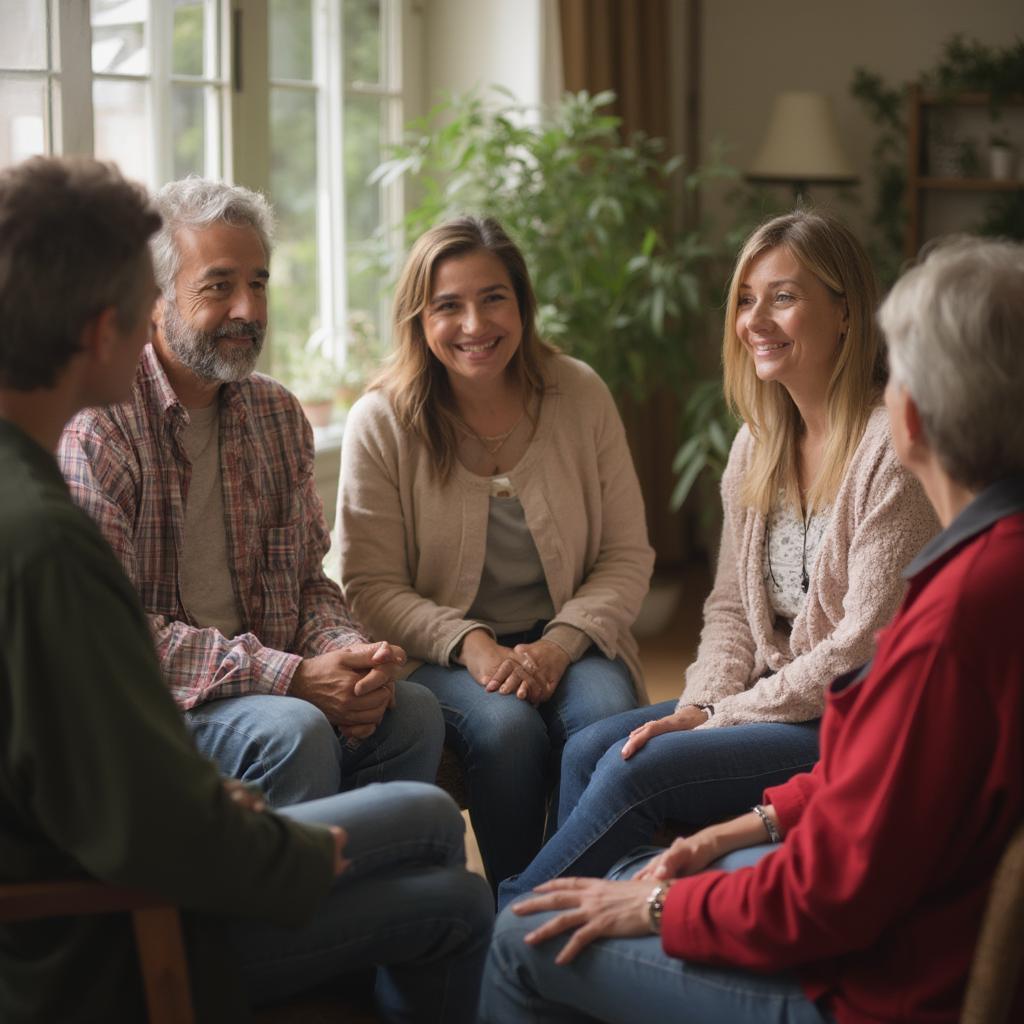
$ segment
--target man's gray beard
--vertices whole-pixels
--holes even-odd
[[[164,340],[180,363],[204,380],[226,383],[243,379],[253,372],[263,345],[266,328],[255,322],[229,321],[212,333],[193,328],[181,317],[175,302],[166,302],[162,325]],[[252,336],[255,343],[250,349],[239,349],[233,346],[220,346],[218,338]]]

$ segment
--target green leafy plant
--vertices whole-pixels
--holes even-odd
[[[375,172],[374,181],[407,175],[419,190],[419,201],[403,222],[407,237],[413,237],[447,217],[470,212],[496,217],[523,248],[537,293],[541,334],[596,368],[615,395],[641,400],[656,387],[666,386],[682,394],[692,376],[694,340],[702,334],[706,292],[704,271],[716,251],[699,225],[673,234],[670,183],[680,175],[684,190],[693,191],[706,179],[736,176],[724,163],[687,171],[680,157],[666,158],[662,141],[639,134],[623,139],[620,119],[605,112],[614,94],[569,94],[549,112],[524,107],[499,89],[502,102],[495,108],[476,94],[449,99],[411,127],[404,144]]]
[[[964,92],[987,93],[990,100],[990,109],[994,118],[1009,97],[1024,92],[1024,41],[1019,39],[1005,48],[990,47],[976,40],[966,38],[961,34],[956,34],[946,42],[941,62],[923,77],[922,85],[950,98]]]
[[[873,209],[871,215],[872,234],[867,241],[867,248],[882,283],[887,286],[898,276],[902,260],[902,246],[907,214],[905,202],[907,154],[906,150],[907,128],[905,109],[905,89],[889,87],[881,76],[862,68],[856,68],[850,89],[851,93],[862,105],[875,123],[878,131],[871,153],[871,167],[874,180]]]
[[[318,335],[314,335],[303,345],[282,346],[274,352],[274,375],[292,391],[304,405],[334,401],[339,387],[345,382],[345,372],[335,357],[327,353]]]
[[[878,132],[872,151],[872,171],[875,182],[872,218],[873,235],[868,241],[868,247],[883,285],[887,286],[895,280],[902,264],[902,244],[906,218],[905,196],[907,162],[906,83],[893,87],[877,74],[859,66],[854,72],[850,90],[876,125]],[[1005,48],[991,47],[958,34],[946,41],[937,65],[919,75],[918,83],[925,89],[951,101],[961,93],[986,93],[989,97],[989,114],[994,126],[998,123],[1005,101],[1012,96],[1024,94],[1024,43],[1019,39]],[[959,154],[963,173],[979,174],[979,162],[976,151],[964,147]],[[1003,222],[1012,228],[1016,218],[1008,217]],[[996,216],[990,210],[989,219]]]
[[[676,510],[682,506],[702,472],[707,468],[716,480],[720,479],[726,465],[732,442],[739,425],[726,406],[720,379],[703,380],[694,387],[684,409],[684,433],[687,438],[676,453],[672,469],[677,475],[677,481],[670,500],[671,507]]]

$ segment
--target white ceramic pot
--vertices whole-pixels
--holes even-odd
[[[989,149],[990,171],[991,178],[995,180],[1010,180],[1014,177],[1015,152],[1010,146],[992,145]]]

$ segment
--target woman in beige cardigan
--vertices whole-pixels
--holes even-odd
[[[535,300],[522,255],[494,221],[465,218],[433,228],[414,244],[397,289],[395,304],[396,351],[388,368],[353,408],[346,423],[338,511],[342,586],[355,615],[371,633],[398,642],[413,660],[411,677],[436,693],[446,719],[449,740],[464,761],[471,818],[492,885],[525,867],[541,845],[548,799],[567,737],[598,720],[634,707],[643,691],[636,643],[630,630],[647,589],[653,562],[639,489],[622,425],[608,390],[592,369],[545,346],[534,329]]]
[[[646,842],[665,819],[699,827],[742,812],[760,801],[763,790],[811,767],[817,758],[817,726],[830,680],[870,659],[874,633],[893,616],[903,589],[902,570],[939,527],[934,511],[893,450],[881,401],[885,369],[875,321],[876,289],[867,255],[846,227],[831,217],[800,211],[771,220],[754,232],[739,255],[728,298],[723,351],[726,396],[743,421],[722,480],[724,522],[715,583],[704,609],[704,625],[696,660],[687,671],[683,697],[598,723],[573,738],[563,756],[558,831],[525,872],[501,886],[500,905],[556,875],[603,875],[617,859]]]

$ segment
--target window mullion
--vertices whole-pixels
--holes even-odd
[[[224,163],[224,117],[226,110],[226,95],[224,66],[221,62],[221,27],[224,20],[218,15],[221,8],[227,6],[222,0],[204,0],[204,45],[203,66],[204,78],[218,80],[216,85],[210,84],[204,85],[204,124],[205,128],[204,151],[206,159],[205,173],[210,177],[219,178],[223,175]]]
[[[147,100],[153,158],[151,187],[156,188],[173,177],[173,149],[172,145],[173,129],[171,83],[171,67],[173,32],[173,5],[168,2],[162,3],[158,2],[151,5],[151,15],[146,28],[148,50],[150,58],[151,78],[147,92]]]
[[[317,105],[318,222],[318,270],[321,318],[328,353],[336,357],[343,356],[347,333],[345,329],[347,294],[345,255],[344,141],[343,136],[344,96],[342,60],[342,19],[341,0],[318,0],[316,8],[320,31],[315,34],[314,57],[314,77],[320,86]]]
[[[89,4],[76,0],[58,0],[56,12],[58,20],[60,71],[59,87],[60,139],[51,138],[50,143],[59,153],[92,155],[94,148],[93,113],[91,67],[91,30]],[[47,134],[53,133],[52,117],[54,78],[49,81],[49,113],[51,124],[47,126]]]

